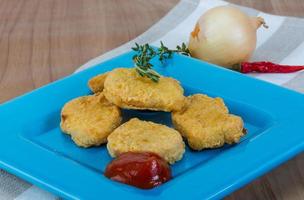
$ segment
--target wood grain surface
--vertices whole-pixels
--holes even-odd
[[[160,19],[176,4],[179,0],[156,0],[152,1],[144,0],[0,0],[0,99],[0,103],[70,74],[82,64],[90,59],[124,43],[139,35]],[[304,199],[304,154],[300,155],[227,197],[227,199],[292,199],[297,200]],[[228,0],[231,2],[251,7],[274,14],[304,17],[304,0]]]

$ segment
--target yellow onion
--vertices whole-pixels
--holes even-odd
[[[251,17],[236,8],[227,6],[220,6],[211,9],[201,16],[197,22],[194,29],[190,34],[189,49],[192,56],[199,59],[225,67],[229,67],[247,60],[251,57],[256,47],[256,30],[262,25],[267,28],[263,18],[259,17]]]

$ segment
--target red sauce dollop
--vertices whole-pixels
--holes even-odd
[[[113,180],[144,189],[149,189],[157,186],[171,179],[171,170],[167,162],[162,158],[156,154],[147,152],[141,152],[143,153],[135,152],[130,152],[122,154],[110,163],[108,165],[105,172],[105,176]]]

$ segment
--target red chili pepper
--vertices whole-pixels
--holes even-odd
[[[267,62],[261,61],[263,62],[242,62],[238,67],[238,71],[240,71],[242,73],[248,73],[252,72],[263,73],[289,73],[299,71],[304,69],[304,66],[300,66],[284,65],[276,64],[271,62]]]

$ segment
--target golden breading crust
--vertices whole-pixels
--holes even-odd
[[[230,114],[222,99],[220,98],[212,98],[205,95],[199,94],[187,97],[187,105],[184,111],[178,112],[172,112],[172,119],[174,126],[187,140],[190,147],[195,150],[201,150],[207,148],[214,148],[219,147],[225,144],[237,143],[244,134],[243,129],[243,122],[241,118],[237,116]]]
[[[143,121],[136,118],[133,118],[116,129],[109,135],[108,140],[107,147],[109,152],[112,157],[115,157],[122,153],[127,152],[151,152],[155,153],[159,155],[171,164],[181,159],[185,151],[185,145],[181,136],[177,131],[164,125],[146,121]]]
[[[62,131],[70,135],[73,141],[79,146],[86,147],[93,146],[97,146],[107,141],[107,136],[117,127],[121,124],[121,114],[120,109],[116,106],[107,101],[102,93],[89,96],[85,96],[74,99],[65,104],[61,112],[61,124],[60,124]]]
[[[183,94],[183,89],[180,85],[178,81],[172,78],[164,77],[160,77],[158,84],[152,81],[146,77],[142,77],[138,74],[134,68],[130,69],[124,68],[117,68],[110,72],[109,73],[104,83],[104,93],[107,99],[111,102],[122,108],[133,109],[141,109],[167,111],[179,110],[183,107],[185,102],[185,98]]]
[[[105,74],[100,74],[92,78],[88,81],[88,85],[91,90],[91,91],[95,93],[102,92],[104,88],[104,82],[106,78],[108,73],[103,73]]]

